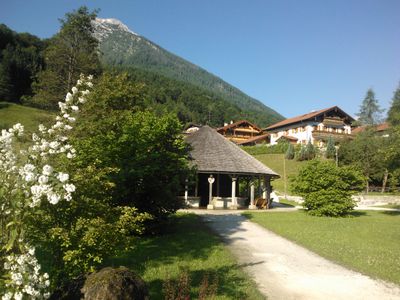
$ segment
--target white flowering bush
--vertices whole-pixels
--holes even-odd
[[[29,298],[45,298],[44,289],[48,286],[46,276],[39,274],[40,267],[34,255],[34,249],[27,244],[25,237],[26,226],[25,220],[44,200],[53,205],[55,205],[61,201],[70,201],[75,190],[75,185],[70,182],[70,175],[54,168],[51,162],[59,159],[63,156],[70,159],[75,157],[76,151],[68,142],[68,132],[72,129],[81,104],[86,102],[87,96],[90,92],[92,76],[86,77],[82,75],[75,86],[66,96],[64,102],[59,102],[60,112],[53,125],[47,128],[43,125],[39,125],[38,132],[32,134],[32,141],[24,148],[17,140],[25,135],[24,128],[21,124],[16,124],[11,129],[1,131],[0,142],[0,226],[1,230],[0,243],[0,263],[4,264],[3,276],[6,276],[6,293],[2,299],[21,299],[25,294]]]
[[[4,268],[9,274],[9,279],[6,281],[5,286],[8,291],[2,296],[2,300],[15,299],[21,299],[25,295],[32,299],[37,299],[48,298],[50,294],[47,290],[50,284],[49,277],[47,273],[40,274],[40,266],[35,256],[35,249],[28,247],[25,245],[23,254],[15,254],[13,253],[7,256],[4,264]]]

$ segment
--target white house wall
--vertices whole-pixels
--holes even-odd
[[[305,144],[309,141],[314,144],[314,139],[313,135],[314,127],[316,127],[316,130],[323,131],[326,129],[323,123],[310,123],[307,125],[303,124],[303,126],[293,127],[288,127],[284,128],[277,132],[271,132],[271,140],[270,144],[273,145],[277,144],[278,139],[284,136],[289,136],[297,138],[297,144]],[[338,129],[338,133],[347,134],[351,134],[351,125],[346,125]],[[335,128],[328,127],[328,132],[335,132]],[[299,132],[298,128],[303,128],[303,131]]]

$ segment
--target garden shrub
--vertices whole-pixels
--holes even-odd
[[[295,155],[295,153],[294,146],[291,144],[289,144],[287,150],[285,154],[285,158],[289,160],[290,160],[294,159]]]
[[[269,154],[283,154],[287,151],[289,144],[290,143],[284,140],[279,140],[277,144],[273,145],[266,144],[262,144],[253,146],[245,146],[241,147],[247,152],[252,155]]]
[[[332,161],[325,161],[313,160],[299,170],[298,175],[293,179],[292,186],[293,192],[303,197],[304,199],[303,207],[307,208],[309,214],[319,216],[329,216],[336,217],[345,215],[353,210],[355,203],[352,199],[351,196],[361,190],[363,185],[364,179],[360,173],[348,167],[337,167]]]

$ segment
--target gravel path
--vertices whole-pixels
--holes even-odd
[[[372,279],[364,275],[347,269],[329,261],[308,250],[293,243],[269,231],[237,214],[206,211],[202,211],[201,214],[207,225],[220,235],[246,272],[250,274],[259,286],[260,291],[267,295],[269,299],[305,299],[309,300],[316,299],[377,299],[381,300],[390,299],[400,299],[400,286]]]

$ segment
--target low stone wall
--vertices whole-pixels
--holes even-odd
[[[271,199],[272,197],[273,201],[279,202],[280,199],[286,199],[292,201],[294,201],[300,204],[304,202],[304,199],[302,197],[298,196],[294,196],[286,195],[286,197],[283,195],[276,195],[274,198],[271,193]]]
[[[375,205],[396,204],[400,204],[400,196],[386,195],[373,195],[359,194],[361,195],[357,195],[353,196],[353,198],[357,203],[360,206],[371,206]]]

